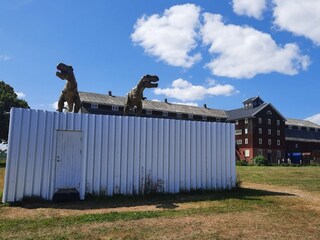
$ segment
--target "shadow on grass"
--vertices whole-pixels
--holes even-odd
[[[45,201],[35,198],[30,198],[18,203],[11,204],[10,206],[18,206],[23,208],[32,209],[43,208],[66,209],[83,210],[107,208],[113,209],[124,207],[153,206],[160,209],[177,209],[179,203],[192,203],[206,201],[221,201],[231,199],[236,199],[248,201],[264,201],[260,198],[267,196],[295,196],[295,195],[286,193],[244,188],[236,188],[238,189],[219,191],[198,191],[187,193],[155,195],[133,196],[128,196],[118,195],[111,197],[103,197],[87,196],[85,201],[65,202],[59,202]]]

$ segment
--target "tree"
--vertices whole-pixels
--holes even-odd
[[[3,141],[7,142],[8,138],[9,124],[10,114],[10,110],[12,107],[21,108],[30,108],[25,100],[18,99],[18,97],[14,90],[10,85],[5,83],[4,81],[0,81],[0,140]]]

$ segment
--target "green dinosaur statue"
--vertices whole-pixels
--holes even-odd
[[[142,100],[144,100],[147,98],[143,97],[143,92],[145,88],[154,88],[158,86],[158,84],[154,82],[158,82],[159,80],[158,76],[154,75],[144,75],[138,83],[127,95],[127,96],[124,108],[124,115],[128,115],[129,111],[133,112],[135,107],[136,107],[136,114],[141,114],[142,112]]]
[[[67,82],[60,96],[58,103],[58,107],[57,111],[61,113],[64,107],[64,103],[67,102],[68,106],[68,111],[71,112],[74,110],[75,113],[77,113],[81,107],[81,103],[77,87],[77,82],[74,75],[72,66],[69,66],[63,63],[59,63],[57,67],[57,69],[56,76],[63,80],[66,80]]]

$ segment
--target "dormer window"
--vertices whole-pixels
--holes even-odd
[[[269,109],[266,113],[268,115],[272,115],[272,113]]]
[[[98,109],[98,104],[94,103],[91,103],[91,109]]]

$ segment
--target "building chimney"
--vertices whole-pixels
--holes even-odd
[[[206,108],[207,108],[207,104],[203,104],[203,107]]]
[[[112,96],[112,91],[108,91],[108,95],[111,96]]]
[[[167,98],[165,98],[164,101],[166,103],[168,103]]]

